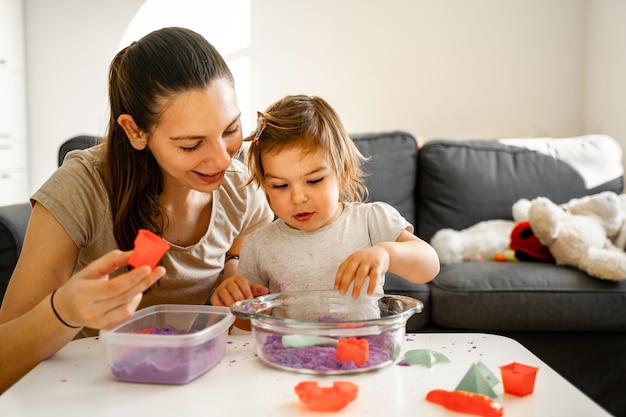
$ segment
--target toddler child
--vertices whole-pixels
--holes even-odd
[[[236,301],[272,292],[336,289],[357,299],[362,292],[383,293],[385,272],[390,271],[413,283],[425,283],[433,279],[439,271],[439,261],[433,247],[413,234],[413,226],[401,216],[395,208],[383,202],[362,202],[368,197],[360,164],[364,159],[347,133],[338,115],[326,101],[318,97],[297,95],[282,98],[258,116],[257,130],[247,139],[251,142],[245,158],[253,182],[262,188],[278,220],[251,233],[242,247],[237,273],[221,282],[211,298],[212,305],[230,305]]]

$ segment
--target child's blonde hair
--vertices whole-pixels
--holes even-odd
[[[259,113],[259,122],[256,130],[247,140],[252,141],[246,155],[246,161],[251,177],[250,182],[254,182],[263,187],[264,182],[264,171],[261,161],[261,154],[267,152],[278,152],[290,148],[300,148],[305,155],[323,150],[331,163],[339,181],[340,187],[340,198],[342,202],[360,202],[367,199],[368,191],[363,180],[364,174],[361,167],[361,162],[367,160],[359,151],[347,133],[341,120],[336,112],[326,101],[319,97],[302,95],[285,96],[268,107],[264,113]]]

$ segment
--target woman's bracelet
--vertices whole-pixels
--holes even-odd
[[[227,263],[231,260],[239,260],[239,256],[237,255],[228,255],[225,257],[224,266],[224,267],[221,273],[223,274]]]
[[[237,255],[227,255],[224,262],[224,266],[228,261],[233,260],[239,260],[239,256]]]
[[[52,292],[51,297],[51,304],[52,310],[59,321],[64,325],[69,328],[76,329],[81,327],[83,326],[73,326],[69,324],[61,318],[54,305],[54,301],[53,301],[55,293],[56,293],[57,289],[56,289]]]

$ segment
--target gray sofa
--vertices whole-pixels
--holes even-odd
[[[611,413],[618,416],[626,416],[626,396],[622,395],[626,382],[626,282],[610,282],[591,277],[577,269],[542,263],[463,262],[458,264],[443,265],[440,274],[428,285],[414,285],[394,276],[388,276],[385,286],[386,293],[410,295],[423,301],[426,309],[411,318],[407,324],[408,332],[484,332],[502,334],[516,339]],[[417,235],[428,241],[441,228],[463,229],[487,219],[512,219],[511,206],[517,199],[545,196],[558,203],[606,190],[621,193],[623,189],[623,174],[590,184],[560,157],[568,154],[567,149],[552,149],[552,155],[494,141],[450,140],[430,140],[420,149],[414,137],[404,132],[352,135],[359,149],[370,158],[365,167],[371,200],[385,201],[396,207],[415,227]],[[0,286],[1,296],[19,252],[30,209],[26,204],[0,208]],[[596,166],[600,172],[606,168],[593,143],[586,145],[584,161],[587,168]]]
[[[613,282],[591,277],[577,269],[548,263],[528,262],[464,262],[443,266],[437,277],[428,285],[415,285],[393,276],[387,276],[385,292],[409,295],[424,301],[426,311],[412,317],[407,326],[409,332],[484,332],[500,334],[515,338],[615,416],[626,416],[626,397],[622,394],[626,383],[626,281]],[[419,150],[412,135],[402,132],[353,135],[360,150],[372,159],[365,165],[371,200],[383,200],[393,205],[415,225],[417,235],[428,241],[439,230],[445,228],[463,230],[479,222],[491,219],[512,219],[512,204],[522,198],[547,197],[559,204],[571,199],[604,191],[622,193],[624,184],[620,155],[612,155],[612,165],[619,164],[619,169],[610,165],[606,153],[615,153],[615,142],[609,138],[608,149],[601,149],[605,143],[587,142],[583,138],[562,140],[556,144],[548,141],[549,155],[523,147],[485,140],[430,140]],[[592,184],[564,160],[573,155],[588,169],[603,171]]]

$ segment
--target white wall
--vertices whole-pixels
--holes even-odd
[[[626,30],[621,23],[626,20],[624,0],[319,0],[250,0],[250,46],[236,55],[250,58],[250,78],[236,81],[251,88],[244,125],[252,126],[255,110],[261,110],[283,94],[304,93],[324,96],[339,112],[351,133],[400,129],[422,137],[477,138],[544,136],[562,137],[590,133],[609,133],[626,145],[626,130],[623,117],[626,94],[621,74],[625,73]],[[129,22],[144,1],[140,0],[25,0],[26,11],[31,186],[35,190],[55,169],[57,148],[64,139],[80,133],[103,134],[106,121],[106,71]],[[230,3],[217,0],[203,0],[217,12]],[[181,7],[182,2],[169,2],[173,8]],[[219,40],[208,39],[219,46]]]
[[[622,143],[622,148],[626,154],[626,24],[626,0],[594,0],[589,2],[587,14],[588,27],[586,68],[587,76],[585,110],[585,130],[593,132],[603,132],[616,138]]]
[[[106,128],[107,118],[107,77],[108,65],[118,49],[120,40],[126,27],[143,0],[25,0],[27,81],[27,94],[30,176],[30,191],[36,190],[57,167],[57,157],[60,144],[69,137],[81,134],[102,134]]]
[[[259,107],[275,99],[278,94],[301,91],[325,96],[339,111],[351,132],[398,128],[426,138],[439,137],[459,138],[540,135],[568,135],[580,132],[582,125],[582,88],[584,72],[584,9],[582,1],[560,0],[463,1],[459,0],[429,1],[402,0],[386,1],[337,1],[293,2],[278,0],[253,2],[253,16],[264,16],[252,21],[252,83]]]

